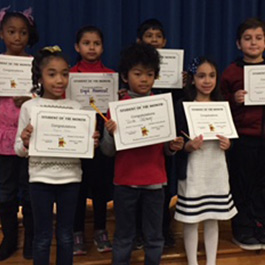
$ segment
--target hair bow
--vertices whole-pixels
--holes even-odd
[[[62,52],[61,48],[57,45],[53,46],[48,46],[43,48],[42,50],[46,50],[52,53],[57,52]]]
[[[198,67],[201,61],[199,57],[195,57],[188,66],[187,71],[193,74],[194,75],[196,74],[197,70]]]
[[[7,11],[10,7],[10,5],[7,7],[5,7],[0,10],[0,21],[1,23],[6,13],[6,9]]]
[[[26,17],[31,25],[33,24],[34,19],[32,15],[32,7],[28,7],[30,8],[24,10],[23,12],[19,12],[22,14]]]

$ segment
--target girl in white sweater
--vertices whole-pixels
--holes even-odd
[[[49,265],[50,248],[53,232],[52,226],[53,222],[53,203],[56,202],[57,206],[57,223],[56,227],[57,249],[57,265],[69,265],[73,264],[73,228],[74,216],[81,177],[82,172],[79,158],[70,158],[38,157],[34,156],[29,158],[30,191],[35,227],[35,234],[33,244],[33,257],[35,265]],[[32,65],[33,92],[37,93],[40,97],[30,100],[23,104],[21,109],[18,129],[15,146],[16,153],[20,156],[27,156],[28,152],[29,142],[31,134],[34,129],[30,123],[32,107],[36,106],[45,108],[80,109],[80,104],[71,100],[63,98],[68,83],[69,73],[69,65],[58,46],[47,47],[39,51],[34,58]],[[98,145],[99,132],[95,132],[93,136],[95,140],[95,146]]]

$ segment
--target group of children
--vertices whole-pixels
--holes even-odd
[[[11,256],[17,248],[18,234],[17,212],[18,208],[18,189],[23,191],[20,197],[23,208],[23,223],[25,227],[23,254],[25,258],[33,259],[35,265],[48,265],[50,261],[50,249],[53,232],[53,202],[57,204],[56,219],[57,259],[56,264],[64,265],[73,264],[73,254],[85,254],[84,241],[84,224],[88,185],[91,186],[94,211],[94,241],[99,251],[113,251],[113,265],[130,264],[131,253],[135,245],[137,229],[143,237],[145,256],[145,264],[160,264],[165,240],[169,239],[170,216],[168,212],[169,203],[172,195],[170,187],[172,178],[178,181],[178,199],[174,218],[183,223],[184,244],[189,265],[197,265],[198,224],[203,221],[207,265],[215,265],[218,242],[218,220],[227,220],[232,218],[232,230],[234,242],[244,249],[265,249],[265,185],[264,167],[265,163],[264,106],[244,106],[244,94],[243,73],[244,65],[257,65],[264,64],[263,53],[265,46],[265,23],[252,17],[238,27],[237,46],[243,53],[243,57],[230,65],[222,75],[220,89],[217,65],[207,57],[196,57],[190,64],[185,75],[185,84],[184,93],[173,95],[178,135],[183,131],[189,133],[182,103],[186,101],[208,102],[227,99],[229,101],[239,138],[232,143],[229,139],[221,135],[217,135],[218,140],[204,141],[203,136],[199,135],[193,139],[179,136],[169,142],[116,152],[113,135],[119,124],[112,120],[109,112],[107,122],[97,117],[97,128],[93,136],[96,150],[94,159],[28,157],[29,140],[34,129],[30,123],[32,107],[37,106],[45,108],[81,109],[80,103],[65,98],[65,90],[68,84],[69,72],[88,72],[111,73],[115,71],[105,67],[100,60],[103,50],[103,35],[98,28],[91,26],[84,27],[77,32],[75,48],[80,57],[78,63],[70,69],[68,61],[58,46],[42,48],[34,57],[32,64],[32,93],[38,95],[32,99],[25,97],[0,97],[0,218],[4,237],[0,246],[0,260],[4,260]],[[120,93],[121,100],[125,100],[153,95],[152,87],[160,69],[160,56],[156,49],[166,47],[166,38],[161,23],[154,19],[143,22],[138,30],[137,42],[124,50],[121,54],[119,70],[124,89]],[[30,56],[24,50],[38,41],[38,36],[33,18],[29,9],[23,12],[11,12],[3,8],[0,13],[0,35],[6,47],[4,54],[16,56]],[[106,193],[113,171],[114,203],[116,223],[113,245],[109,241],[106,229]],[[167,155],[170,160],[166,162]]]

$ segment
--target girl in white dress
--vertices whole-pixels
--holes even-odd
[[[207,265],[215,265],[218,242],[218,220],[226,220],[232,218],[237,212],[230,192],[228,171],[226,162],[225,151],[229,149],[231,144],[229,139],[220,135],[216,135],[219,140],[204,141],[202,134],[186,142],[182,153],[180,156],[180,172],[178,184],[178,202],[176,208],[175,219],[179,221],[183,222],[184,232],[184,243],[188,261],[188,265],[198,265],[197,257],[198,237],[198,228],[199,222],[203,221],[204,225],[204,237],[207,260]],[[218,76],[216,64],[204,57],[196,57],[189,66],[188,71],[188,76],[185,99],[177,103],[177,112],[176,110],[178,129],[188,133],[187,124],[182,105],[182,101],[192,101],[203,102],[220,100],[218,82]]]

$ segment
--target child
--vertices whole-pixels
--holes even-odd
[[[167,181],[165,169],[164,148],[167,154],[171,155],[182,148],[183,144],[183,137],[179,137],[167,144],[157,144],[149,146],[120,151],[116,153],[114,183],[114,201],[116,224],[113,247],[113,265],[130,264],[130,259],[136,227],[136,210],[139,203],[141,204],[142,216],[141,214],[145,247],[145,264],[160,264],[160,261],[163,249],[162,222],[162,216],[164,200],[164,194],[163,187]],[[134,44],[125,50],[122,54],[120,64],[120,72],[123,82],[127,84],[129,89],[123,99],[127,99],[148,96],[150,97],[152,86],[159,73],[159,55],[155,48],[146,44]],[[111,118],[105,125],[104,137],[101,146],[103,152],[108,155],[114,155],[115,151],[113,133],[118,125]]]
[[[164,247],[172,247],[175,245],[175,241],[173,233],[170,228],[172,216],[171,212],[169,208],[171,199],[176,193],[175,168],[175,157],[170,156],[166,158],[166,166],[168,181],[168,185],[164,187],[165,193],[165,201],[163,213],[163,234],[165,241]],[[164,28],[161,22],[156,19],[152,18],[146,20],[141,23],[137,30],[137,42],[149,44],[158,49],[162,49],[165,48],[167,41]],[[183,89],[154,89],[154,93],[158,94],[171,92],[173,98],[173,102],[177,102],[183,95]],[[138,235],[136,239],[136,246],[138,249],[142,238]],[[139,226],[138,231],[142,225],[140,223],[136,226]],[[183,74],[183,79],[186,79],[186,74]]]
[[[243,52],[243,58],[238,59],[229,66],[223,73],[221,81],[221,89],[226,99],[230,102],[232,113],[240,139],[234,140],[233,147],[229,153],[230,173],[231,189],[238,213],[232,220],[233,241],[243,249],[254,250],[264,248],[265,242],[265,207],[264,203],[265,197],[264,193],[265,187],[265,171],[264,167],[265,163],[264,112],[264,106],[244,106],[244,97],[247,92],[244,89],[244,65],[264,65],[265,63],[263,56],[265,45],[265,26],[264,22],[256,18],[249,18],[239,25],[237,32],[237,47]]]
[[[89,180],[88,174],[92,178],[91,183],[94,217],[94,242],[99,252],[106,252],[112,250],[112,246],[108,238],[108,234],[106,230],[107,195],[110,188],[110,173],[108,169],[109,167],[113,167],[113,161],[108,158],[101,153],[98,149],[93,160],[83,159],[81,160],[83,173],[77,208],[75,216],[74,235],[74,255],[81,255],[86,254],[86,250],[84,240],[86,203]],[[104,66],[101,61],[101,57],[103,52],[103,34],[99,28],[92,26],[84,26],[77,32],[75,48],[81,58],[81,59],[75,66],[71,68],[70,72],[99,73],[114,73],[114,71]],[[101,117],[97,116],[97,126],[99,131],[103,131],[104,125]],[[104,163],[104,167],[100,166]]]
[[[237,212],[230,192],[227,167],[226,162],[225,151],[229,149],[230,145],[230,140],[222,135],[216,135],[219,140],[203,141],[202,134],[185,143],[183,152],[180,155],[179,172],[178,195],[178,199],[176,207],[175,219],[179,221],[183,222],[184,236],[184,243],[188,261],[188,265],[197,265],[198,227],[199,222],[203,221],[204,225],[204,237],[207,261],[207,265],[215,265],[218,241],[218,220],[227,220],[234,216]],[[188,69],[188,77],[186,91],[185,101],[193,101],[204,102],[220,100],[218,82],[218,74],[216,65],[209,59],[202,57],[198,57],[193,60]],[[176,107],[178,130],[188,132],[187,125],[182,104],[183,100],[180,100]]]
[[[53,219],[53,203],[56,202],[57,208],[57,223],[56,228],[57,250],[57,265],[69,265],[73,264],[73,229],[74,217],[82,173],[80,160],[76,158],[33,157],[29,157],[29,176],[31,201],[33,210],[35,228],[35,232],[33,246],[33,257],[35,265],[42,264],[49,264],[50,248],[53,232],[52,233]],[[80,104],[74,101],[62,98],[68,84],[69,72],[69,65],[58,46],[47,47],[39,51],[34,58],[32,65],[32,75],[33,87],[32,92],[36,92],[40,97],[28,101],[22,105],[15,147],[16,153],[20,156],[27,156],[30,137],[34,128],[30,125],[31,113],[32,107],[37,106],[45,108],[80,109]],[[94,135],[95,141],[95,145],[97,145],[99,136],[96,131]]]
[[[33,223],[28,188],[28,160],[24,158],[19,158],[14,151],[14,147],[15,137],[17,130],[20,107],[24,101],[30,99],[27,97],[0,97],[0,187],[0,215],[2,230],[4,236],[0,248],[0,260],[4,260],[11,256],[17,248],[18,234],[18,222],[17,218],[18,204],[18,190],[20,181],[22,194],[21,202],[23,207],[22,211],[23,215],[23,222],[25,230],[24,238],[23,253],[24,258],[28,259],[32,258]],[[8,7],[0,10],[0,35],[4,42],[6,47],[4,54],[16,56],[30,56],[25,52],[26,47],[34,45],[38,40],[38,36],[35,24],[31,15],[31,8],[22,12],[7,12]]]

